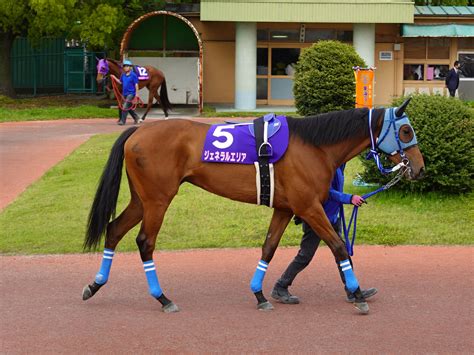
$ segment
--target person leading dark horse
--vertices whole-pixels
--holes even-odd
[[[311,228],[307,223],[303,221],[303,235],[299,250],[296,256],[281,276],[274,286],[271,295],[274,299],[286,304],[299,304],[299,298],[293,295],[288,291],[288,287],[292,284],[297,275],[308,266],[315,254],[321,241],[321,239]],[[360,195],[351,195],[343,192],[344,180],[344,173],[345,163],[337,169],[331,184],[328,200],[323,205],[324,210],[335,232],[341,238],[341,217],[339,212],[342,204],[352,204],[360,207],[365,201]],[[370,298],[377,293],[377,288],[361,289],[364,299]],[[354,294],[345,287],[348,302],[354,302],[355,298]],[[336,261],[343,284],[346,284],[342,267]],[[295,223],[300,224],[302,220],[295,216]],[[350,265],[352,266],[352,261],[349,256]]]
[[[119,84],[122,85],[122,93],[124,101],[123,108],[121,112],[121,116],[118,125],[125,125],[128,114],[129,113],[131,114],[134,120],[135,124],[143,122],[133,109],[132,110],[133,101],[139,89],[138,84],[139,81],[137,75],[133,72],[132,68],[133,64],[130,60],[124,60],[123,64],[123,68],[124,72],[119,79],[113,74],[111,74],[111,78]]]

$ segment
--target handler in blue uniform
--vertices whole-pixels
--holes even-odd
[[[299,297],[291,295],[288,289],[298,274],[309,265],[321,241],[320,237],[312,230],[310,226],[303,221],[303,232],[304,232],[298,253],[294,259],[287,268],[275,285],[271,294],[273,298],[283,303],[290,304],[299,304]],[[328,200],[324,203],[323,207],[330,222],[336,233],[341,237],[341,217],[339,214],[340,208],[342,204],[352,204],[360,207],[366,201],[360,196],[343,193],[345,163],[337,169],[330,188]],[[366,299],[376,294],[377,288],[368,288],[370,289],[361,290],[363,295]],[[354,302],[355,296],[345,287],[348,302]],[[342,280],[345,286],[345,280],[344,275],[338,263],[336,263]],[[301,220],[295,216],[295,223],[300,224]],[[351,265],[353,261],[349,258]]]
[[[132,69],[133,63],[129,60],[124,60],[123,65],[123,72],[119,80],[116,76],[112,75],[110,77],[118,83],[122,85],[122,93],[124,100],[123,108],[122,112],[121,117],[118,123],[120,125],[125,125],[128,114],[129,113],[131,114],[134,120],[135,124],[143,122],[142,121],[134,110],[130,109],[133,100],[137,93],[139,89],[138,85],[139,81],[138,78]]]

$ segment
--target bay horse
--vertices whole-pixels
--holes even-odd
[[[139,89],[146,87],[149,92],[147,106],[146,110],[141,119],[144,121],[153,104],[153,98],[155,98],[162,108],[166,117],[168,117],[168,112],[171,108],[171,104],[169,101],[167,90],[166,80],[163,72],[152,66],[144,66],[148,72],[149,79],[139,81]],[[103,59],[98,59],[96,81],[99,86],[105,82],[107,75],[114,74],[119,80],[122,73],[122,64],[118,61],[108,58]],[[160,92],[158,95],[158,90],[160,87]]]
[[[150,294],[160,302],[164,312],[178,312],[178,307],[165,296],[158,281],[153,260],[156,239],[166,211],[182,183],[190,183],[218,195],[234,200],[253,204],[257,203],[256,173],[254,165],[243,165],[202,162],[201,157],[205,136],[211,125],[182,119],[154,122],[141,127],[133,127],[123,132],[114,144],[101,178],[89,216],[87,232],[84,243],[84,249],[97,248],[105,232],[105,246],[101,268],[93,283],[85,286],[83,292],[83,300],[90,299],[107,281],[115,249],[124,235],[141,221],[141,227],[136,240],[148,282]],[[262,249],[261,258],[250,286],[257,299],[257,309],[269,310],[274,308],[263,295],[262,286],[263,278],[283,234],[293,215],[301,216],[329,247],[338,263],[342,265],[348,289],[356,295],[355,305],[361,313],[368,313],[368,306],[363,297],[357,280],[349,264],[347,251],[344,243],[331,226],[322,206],[328,197],[328,190],[336,169],[371,145],[371,138],[384,140],[385,147],[384,152],[390,154],[390,159],[397,164],[404,162],[406,169],[403,174],[409,179],[419,179],[424,173],[423,157],[416,143],[416,136],[404,112],[407,102],[398,108],[368,110],[364,108],[329,113],[303,118],[287,117],[289,140],[287,151],[279,161],[274,164],[274,180],[273,213]],[[131,200],[123,212],[115,219],[115,212],[124,160],[131,196]],[[228,129],[222,137],[227,140],[233,137]],[[393,117],[387,125],[387,115]]]

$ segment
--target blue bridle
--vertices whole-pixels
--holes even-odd
[[[380,172],[385,175],[403,168],[408,168],[409,161],[403,150],[417,144],[417,140],[415,132],[412,127],[408,118],[404,112],[401,117],[397,117],[395,110],[398,108],[391,108],[385,110],[384,120],[379,138],[375,141],[372,129],[372,108],[369,112],[369,129],[371,141],[371,148],[365,159],[373,158]],[[340,213],[345,240],[346,249],[349,255],[353,256],[353,247],[355,242],[358,210],[358,206],[354,206],[350,221],[346,229],[343,205],[341,204]],[[395,166],[389,169],[383,168],[378,151],[379,150],[389,155],[393,155],[398,152],[401,157],[401,162]],[[364,200],[376,194],[389,188],[399,181],[405,171],[400,171],[392,181],[382,186],[376,190],[368,193],[362,196]],[[410,126],[413,132],[413,138],[408,142],[402,142],[399,137],[399,129],[404,125]],[[351,241],[349,238],[349,234],[353,222],[354,227]]]

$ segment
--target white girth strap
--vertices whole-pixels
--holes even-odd
[[[260,173],[259,164],[258,162],[254,162],[255,167],[256,171],[256,183],[257,201],[257,205],[261,205],[260,196],[261,192]],[[274,191],[274,167],[272,163],[269,164],[270,180],[270,206],[268,207],[273,207]]]
[[[266,145],[268,142],[268,128],[269,124],[268,121],[265,121],[264,124],[263,141]]]

